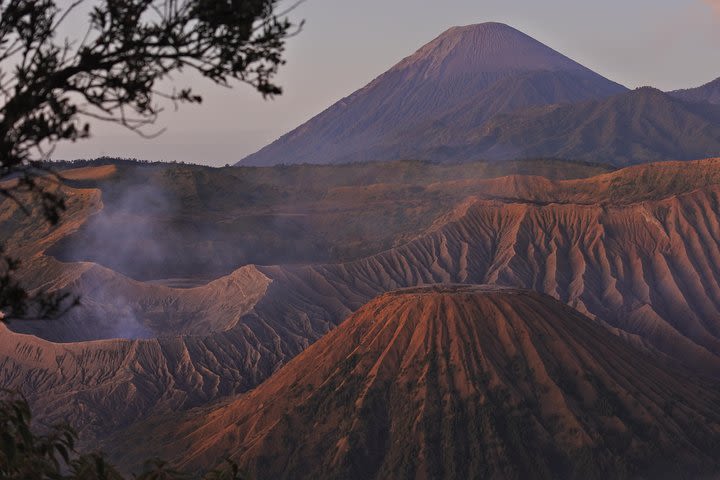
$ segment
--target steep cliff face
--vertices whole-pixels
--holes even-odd
[[[716,471],[720,430],[720,396],[714,388],[666,366],[666,358],[642,353],[598,324],[548,296],[530,292],[489,287],[443,285],[408,289],[385,294],[365,305],[332,332],[305,351],[251,393],[215,406],[192,411],[181,417],[157,418],[136,426],[115,441],[125,463],[148,453],[133,440],[141,438],[182,467],[192,469],[210,466],[226,455],[248,466],[259,478],[438,478],[571,478],[673,475]]]
[[[405,158],[435,159],[427,156],[425,130],[424,125],[445,124],[452,118],[452,131],[465,131],[478,125],[495,114],[529,106],[602,98],[624,91],[623,87],[600,76],[512,27],[497,22],[451,28],[360,90],[341,100],[323,112],[266,147],[241,161],[240,165],[266,165],[307,163],[326,164]]]

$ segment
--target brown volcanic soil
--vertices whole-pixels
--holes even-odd
[[[130,463],[153,452],[172,457],[179,466],[192,469],[209,467],[227,455],[250,468],[259,478],[327,478],[350,479],[395,478],[617,478],[625,477],[670,478],[717,472],[720,443],[720,395],[716,387],[668,367],[665,358],[638,351],[602,326],[546,295],[510,289],[472,286],[430,286],[384,294],[361,308],[333,332],[313,345],[252,392],[224,404],[139,424],[114,442],[121,447],[120,461]]]
[[[255,314],[262,316],[279,313],[268,301],[282,299],[285,324],[302,325],[303,314],[292,313],[309,307],[305,300],[323,292],[311,307],[336,313],[339,300],[349,313],[380,292],[427,283],[449,282],[503,285],[545,292],[587,314],[630,333],[639,335],[644,341],[686,363],[714,375],[720,374],[720,224],[720,189],[718,185],[719,160],[708,160],[700,162],[655,164],[628,169],[590,179],[555,182],[535,177],[511,177],[456,184],[456,189],[479,193],[437,224],[434,230],[402,246],[358,261],[334,265],[262,270],[274,279],[269,288],[270,295],[256,305]]]
[[[314,282],[305,283],[283,269],[243,266],[216,280],[193,288],[172,288],[133,279],[91,262],[63,263],[44,253],[63,239],[74,238],[79,252],[122,260],[132,254],[107,245],[86,243],[87,221],[118,205],[124,185],[150,185],[164,191],[169,198],[179,198],[180,209],[169,214],[176,218],[212,222],[220,219],[235,227],[236,242],[221,247],[228,252],[248,244],[246,232],[256,236],[271,252],[294,238],[283,238],[283,226],[271,221],[261,228],[238,219],[262,215],[270,219],[283,209],[305,208],[313,212],[302,219],[306,227],[336,233],[326,235],[333,246],[358,233],[347,225],[348,218],[368,234],[361,249],[345,245],[356,256],[365,249],[382,250],[386,242],[400,242],[403,235],[415,236],[430,225],[434,217],[458,201],[453,182],[513,173],[541,173],[564,178],[603,172],[603,168],[557,161],[516,162],[500,166],[485,164],[440,166],[411,162],[335,167],[295,167],[271,169],[215,169],[191,166],[107,166],[64,171],[75,187],[63,187],[68,208],[58,228],[51,229],[36,210],[28,217],[11,202],[0,202],[0,240],[12,255],[23,260],[20,276],[30,289],[68,290],[81,296],[82,305],[57,321],[13,323],[12,328],[57,342],[73,341],[77,344],[60,344],[0,329],[0,385],[25,392],[41,422],[70,421],[88,441],[153,412],[188,408],[254,387],[378,291],[354,292],[342,287],[340,293],[313,273]],[[191,256],[197,265],[213,264],[218,258],[192,251],[197,243],[213,244],[213,231],[201,228],[183,237],[179,250],[168,249],[168,254]],[[167,212],[138,208],[130,220],[145,225],[167,218]],[[138,263],[151,265],[156,278],[164,278],[163,263],[140,255]],[[87,341],[114,337],[151,338],[136,340]],[[398,222],[392,211],[402,212],[405,220]],[[153,240],[166,249],[161,237]],[[449,190],[439,187],[451,181]],[[264,307],[255,309],[262,298]]]
[[[405,287],[442,282],[495,284],[542,291],[617,329],[616,333],[637,345],[657,349],[702,372],[720,376],[720,159],[686,163],[663,163],[632,168],[583,180],[554,181],[539,177],[515,175],[492,179],[465,177],[429,177],[422,189],[402,193],[418,203],[432,204],[436,198],[454,199],[456,207],[388,250],[349,262],[299,266],[248,267],[201,289],[171,289],[134,281],[106,269],[86,263],[63,264],[41,254],[59,235],[3,206],[4,226],[22,224],[22,231],[0,228],[3,237],[30,240],[13,244],[28,258],[26,277],[34,286],[74,286],[90,301],[76,325],[86,334],[103,335],[98,319],[105,318],[109,327],[117,319],[112,302],[124,292],[143,299],[130,309],[145,324],[168,336],[149,340],[121,340],[61,345],[0,331],[0,385],[24,390],[43,420],[69,419],[86,432],[103,435],[140,417],[170,409],[185,409],[252,388],[371,299],[384,292]],[[351,195],[364,190],[369,196],[394,189],[371,182],[390,183],[391,167],[354,189],[346,179],[324,197],[329,205],[339,196],[350,204]],[[99,206],[98,190],[79,189],[65,234],[82,225],[88,210]],[[290,176],[337,175],[336,167],[293,167]],[[425,174],[428,170],[404,166],[403,179]],[[334,213],[333,227],[341,231],[348,210]],[[63,323],[46,325],[46,336],[65,331]],[[352,178],[362,177],[365,166],[347,166]],[[386,196],[372,208],[393,203],[396,197]],[[273,170],[253,169],[253,174],[274,176]],[[199,308],[202,298],[211,299],[212,308]],[[358,196],[357,210],[370,197]],[[118,409],[116,394],[124,406]]]

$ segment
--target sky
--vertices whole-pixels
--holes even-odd
[[[92,123],[92,139],[59,145],[53,157],[59,159],[94,158],[103,155],[165,161],[181,161],[218,166],[239,161],[361,87],[452,26],[497,21],[511,25],[600,74],[631,88],[649,85],[665,90],[699,86],[720,76],[720,0],[606,0],[593,2],[572,0],[389,0],[306,0],[289,15],[295,20],[306,20],[302,32],[287,42],[286,62],[276,79],[285,92],[273,100],[265,100],[249,86],[238,85],[231,89],[218,87],[196,77],[176,77],[177,86],[190,86],[204,97],[203,105],[184,105],[176,112],[170,105],[159,119],[156,129],[165,129],[164,134],[152,139],[145,139],[116,125]],[[69,19],[68,31],[82,31],[84,17],[80,15]]]

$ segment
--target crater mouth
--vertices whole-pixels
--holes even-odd
[[[62,289],[80,298],[80,305],[70,308],[65,314],[54,320],[35,320],[9,323],[10,329],[18,333],[28,334],[57,343],[68,343],[116,339],[135,340],[174,337],[206,337],[233,329],[255,306],[264,296],[272,280],[255,266],[245,266],[223,277],[212,279],[205,277],[170,278],[149,282],[136,281],[96,264],[66,264],[65,269],[72,278],[71,282]]]

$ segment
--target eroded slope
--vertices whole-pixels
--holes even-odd
[[[716,472],[720,433],[720,396],[715,388],[667,366],[665,358],[640,352],[598,324],[548,296],[524,291],[471,286],[442,286],[403,290],[383,295],[365,306],[249,394],[217,406],[194,410],[181,417],[161,418],[137,426],[114,441],[121,461],[130,462],[147,454],[146,446],[173,459],[181,468],[207,468],[226,455],[247,466],[260,478],[458,478],[616,478],[627,476],[653,478]],[[143,449],[132,447],[142,438]]]
[[[37,283],[72,277],[85,294],[97,300],[98,313],[112,305],[113,291],[128,292],[144,301],[137,303],[140,312],[166,309],[157,322],[182,331],[185,335],[138,341],[122,340],[59,345],[2,331],[2,385],[24,390],[45,419],[70,419],[91,433],[109,434],[118,425],[170,408],[195,406],[224,395],[244,391],[255,386],[369,300],[389,290],[438,282],[486,283],[539,290],[615,328],[615,333],[641,347],[659,350],[702,373],[720,375],[719,347],[720,261],[720,160],[688,163],[666,163],[637,167],[584,180],[552,181],[541,177],[511,176],[493,179],[463,178],[433,182],[417,192],[417,201],[427,201],[435,190],[451,192],[463,201],[452,211],[436,219],[427,230],[386,251],[350,262],[321,265],[248,267],[215,284],[216,289],[170,289],[129,280],[100,267],[56,262],[38,255],[38,265],[52,267],[32,272]],[[237,277],[259,282],[261,289],[241,289],[232,279]],[[112,408],[114,397],[107,392],[121,392],[125,409]],[[96,285],[110,286],[108,295],[92,297]]]

